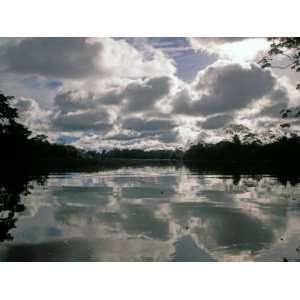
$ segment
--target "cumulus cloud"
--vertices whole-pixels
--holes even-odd
[[[158,140],[165,143],[173,143],[177,141],[178,133],[176,129],[177,125],[172,119],[152,119],[146,120],[138,118],[128,118],[123,121],[122,126],[125,130],[133,131],[135,135],[127,135],[128,137],[135,138],[149,138]]]
[[[118,134],[109,135],[105,137],[105,140],[111,140],[124,141],[128,141],[136,139],[140,137],[140,134],[132,133],[116,133]]]
[[[233,37],[215,37],[211,38],[189,38],[190,46],[196,51],[204,52],[219,57],[241,62],[250,61],[256,61],[255,59],[260,52],[266,52],[269,46],[269,42],[264,38]]]
[[[216,129],[223,128],[230,122],[234,119],[234,115],[230,114],[221,114],[219,115],[207,118],[206,120],[201,122],[200,121],[196,124],[199,126],[203,129],[207,129],[212,130]]]
[[[113,124],[109,120],[109,114],[105,111],[92,111],[80,111],[75,113],[59,114],[55,116],[52,120],[52,125],[54,129],[64,131],[62,132],[71,131],[106,131],[112,128]]]
[[[155,103],[165,97],[170,93],[173,83],[173,78],[168,76],[157,76],[139,80],[132,80],[120,82],[106,82],[98,86],[73,85],[67,86],[58,92],[54,99],[54,105],[59,106],[62,111],[75,111],[79,109],[92,108],[100,105],[109,106],[118,105],[122,104],[123,109],[127,112],[142,112],[153,107]]]
[[[241,41],[248,39],[247,37],[192,37],[188,39],[192,46],[196,47],[194,48],[199,48],[204,47],[208,45],[222,45],[228,43],[233,43]]]
[[[261,69],[257,64],[242,64],[230,62],[223,62],[214,64],[199,72],[195,80],[190,84],[183,83],[178,85],[171,76],[159,76],[136,80],[130,80],[121,84],[115,84],[96,90],[75,89],[71,90],[63,89],[56,96],[54,102],[58,112],[53,119],[52,126],[57,130],[72,132],[87,131],[100,132],[104,133],[103,140],[113,140],[129,146],[144,141],[158,141],[162,143],[174,143],[179,142],[181,136],[200,129],[205,130],[216,130],[223,127],[232,122],[243,121],[242,113],[245,109],[256,108],[256,114],[265,115],[272,112],[276,114],[277,105],[290,99],[287,91],[270,70]],[[163,98],[169,106],[170,113],[163,112],[161,105],[157,105]],[[252,113],[250,117],[244,116],[244,121],[248,122],[255,114]],[[176,117],[179,122],[174,122]],[[193,121],[188,123],[188,118]]]
[[[32,98],[26,98],[22,97],[14,99],[13,106],[18,109],[19,121],[27,126],[32,130],[37,131],[35,132],[40,132],[44,130],[47,130],[49,121],[50,112],[43,110],[39,105],[36,100]]]
[[[135,77],[168,74],[174,74],[176,70],[171,59],[167,58],[163,52],[150,47],[148,52],[151,54],[146,57],[145,54],[140,52],[123,40],[118,41],[107,38],[59,38],[32,38],[23,40],[19,43],[15,43],[6,48],[1,58],[5,62],[7,71],[28,74],[35,74],[49,77],[73,79],[86,79],[95,76],[98,78],[118,76],[116,77]]]
[[[194,97],[186,91],[179,93],[175,98],[174,107],[174,111],[179,114],[202,115],[210,115],[238,110],[246,107],[254,101],[262,99],[264,97],[273,97],[276,89],[276,78],[272,75],[271,71],[262,69],[257,64],[241,64],[234,63],[230,64],[216,64],[211,66],[200,72],[193,84]]]
[[[44,75],[54,77],[66,77],[77,78],[84,77],[97,72],[94,62],[94,60],[102,50],[101,44],[96,44],[88,43],[85,38],[61,38],[35,38],[23,40],[17,45],[8,48],[4,56],[4,58],[8,66],[8,70],[23,73]]]
[[[54,99],[54,103],[56,107],[60,107],[59,108],[62,113],[71,112],[75,112],[78,110],[83,109],[94,108],[95,106],[95,102],[93,101],[93,97],[91,94],[83,92],[84,93],[80,93],[80,91],[72,90],[65,90],[67,91],[62,91],[57,94]]]
[[[219,56],[224,56],[225,54],[223,47],[225,45],[230,44],[234,44],[249,39],[246,37],[191,37],[187,39],[191,47],[196,51],[201,51]]]
[[[169,131],[163,132],[157,135],[156,138],[160,141],[164,143],[178,143],[179,134],[177,130],[171,130]]]
[[[123,96],[120,90],[116,89],[111,89],[113,90],[110,90],[105,93],[104,93],[97,98],[98,102],[104,105],[116,105],[120,104],[123,99]]]
[[[158,119],[152,116],[159,115],[158,113],[154,113],[154,105],[161,99],[169,94],[172,86],[172,79],[167,76],[159,76],[157,77],[151,77],[144,80],[130,80],[127,84],[123,82],[121,85],[116,83],[107,87],[103,86],[103,89],[94,90],[77,87],[69,89],[65,88],[60,90],[54,99],[54,111],[51,117],[51,126],[55,131],[72,132],[101,132],[106,134],[103,138],[107,140],[117,140],[128,141],[136,139],[144,139],[149,138],[169,142],[174,142],[178,134],[172,131],[177,126],[172,120],[172,115]],[[139,114],[141,118],[129,115]]]
[[[106,132],[113,128],[114,114],[113,110],[100,104],[96,96],[96,95],[85,91],[75,90],[63,90],[57,94],[54,100],[54,109],[51,116],[51,126],[55,131],[59,130],[64,132],[87,131]]]
[[[173,120],[159,119],[143,120],[139,118],[128,118],[123,121],[123,126],[125,129],[139,131],[148,131],[146,132],[153,131],[164,131],[173,129],[176,125],[174,121]]]
[[[135,112],[144,111],[152,107],[159,100],[170,92],[171,86],[171,81],[169,77],[164,76],[162,77],[157,77],[149,79],[141,83],[140,82],[129,84],[125,89],[123,97],[127,100],[125,110],[131,112]]]
[[[215,139],[219,129],[231,123],[240,123],[257,128],[264,122],[279,122],[279,111],[291,103],[291,98],[296,99],[291,90],[294,86],[290,84],[281,75],[270,70],[263,69],[255,63],[241,62],[219,54],[232,52],[236,58],[248,51],[251,55],[261,48],[263,39],[231,38],[195,38],[189,39],[193,49],[182,39],[173,44],[171,39],[144,39],[140,45],[127,39],[93,38],[38,38],[0,39],[0,64],[2,88],[6,93],[17,96],[16,104],[20,113],[20,119],[36,132],[41,129],[54,140],[60,136],[74,145],[89,148],[134,147],[143,148],[168,147],[179,146],[197,139],[199,135],[206,135],[207,139]],[[179,66],[184,69],[193,68],[193,76],[188,80],[181,80]],[[209,54],[194,50],[213,51]]]

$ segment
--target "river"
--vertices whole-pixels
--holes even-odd
[[[297,262],[300,258],[300,186],[297,181],[269,175],[234,175],[202,172],[182,166],[162,166],[121,167],[117,169],[88,173],[73,173],[49,174],[41,178],[31,178],[17,184],[12,180],[1,181],[0,210],[0,261],[281,261],[286,260]]]

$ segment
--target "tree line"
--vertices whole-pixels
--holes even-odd
[[[37,135],[33,136],[31,131],[24,125],[18,121],[18,111],[12,104],[13,97],[0,92],[0,160],[2,169],[8,170],[12,168],[18,167],[22,168],[27,167],[33,170],[42,167],[46,168],[57,169],[72,167],[73,168],[86,167],[90,165],[94,165],[98,159],[96,152],[88,152],[77,148],[71,145],[65,145],[54,143],[50,143],[45,135]]]
[[[54,143],[50,143],[45,135],[40,135],[32,136],[32,132],[25,126],[18,122],[18,114],[17,109],[12,106],[11,101],[13,97],[7,96],[0,92],[0,158],[2,167],[25,166],[29,167],[33,170],[38,167],[44,167],[55,171],[63,168],[68,169],[76,169],[92,167],[97,168],[109,164],[109,161],[116,160],[140,160],[173,160],[194,161],[212,163],[228,162],[242,163],[289,162],[297,163],[300,151],[300,137],[296,132],[292,132],[288,123],[282,124],[280,134],[269,131],[269,141],[266,140],[266,134],[259,135],[253,133],[246,127],[242,125],[232,125],[224,129],[224,135],[228,136],[218,143],[210,143],[200,142],[191,146],[185,151],[178,149],[168,150],[116,149],[97,151],[88,151],[77,148],[71,145],[66,145]]]

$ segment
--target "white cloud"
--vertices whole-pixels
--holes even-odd
[[[276,94],[276,77],[272,74],[270,70],[265,70],[256,64],[220,63],[216,63],[199,72],[196,79],[192,84],[192,93],[186,90],[181,92],[175,97],[174,104],[174,112],[179,114],[194,115],[210,115],[238,110],[246,107],[252,103],[266,97],[275,98]],[[286,96],[283,89],[282,93]]]
[[[123,39],[97,38],[37,38],[4,40],[0,38],[0,62],[2,89],[8,94],[16,95],[22,121],[36,132],[44,132],[53,140],[63,136],[68,136],[74,145],[90,148],[135,147],[159,148],[180,146],[204,137],[208,140],[215,140],[222,134],[220,129],[230,123],[240,123],[256,129],[267,124],[280,123],[279,112],[282,106],[299,103],[299,97],[286,73],[263,69],[254,62],[244,62],[266,46],[264,39],[227,38],[211,38],[189,39],[195,50],[215,52],[217,61],[196,65],[202,66],[193,82],[189,83],[181,81],[176,73],[176,56],[169,57],[166,48],[175,46],[170,41],[158,40],[150,45],[144,38],[140,46]],[[181,56],[192,50],[185,48]],[[192,59],[202,59],[199,55]],[[182,40],[178,45],[182,47]]]
[[[145,76],[169,75],[174,74],[176,70],[171,59],[167,58],[163,52],[154,48],[149,46],[146,53],[140,52],[124,40],[115,40],[108,38],[33,38],[23,40],[17,44],[13,44],[5,48],[2,58],[6,66],[7,71],[25,74],[31,74],[40,75],[52,78],[60,78],[77,80],[82,79],[86,80],[90,77],[104,78],[111,77],[120,77],[137,78]]]
[[[260,51],[266,51],[269,45],[268,41],[263,38],[256,38],[234,37],[216,37],[214,38],[189,38],[189,41],[193,49],[197,51],[202,51],[218,55],[219,57],[241,62],[248,61],[254,61],[255,58]]]
[[[18,111],[19,119],[19,121],[27,126],[36,133],[41,133],[48,130],[49,123],[49,119],[51,112],[43,110],[39,105],[35,99],[22,97],[14,99],[13,103],[14,107],[16,107]]]

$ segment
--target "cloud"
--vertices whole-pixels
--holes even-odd
[[[95,107],[95,102],[93,101],[93,97],[91,94],[74,90],[66,90],[60,92],[55,96],[54,101],[54,105],[59,108],[62,113],[73,112],[84,109],[93,108]]]
[[[221,47],[227,44],[233,44],[250,39],[246,37],[191,37],[187,39],[191,47],[196,51],[201,51],[209,53],[209,54],[222,55],[224,54]]]
[[[154,104],[161,99],[169,94],[173,83],[173,78],[166,76],[160,76],[158,77],[150,77],[144,80],[131,80],[127,82],[107,82],[97,87],[78,86],[68,86],[58,92],[54,99],[54,104],[59,107],[61,111],[74,111],[81,109],[94,108],[98,106],[117,106],[122,107],[125,112],[144,112],[145,110],[153,108]]]
[[[269,47],[269,42],[264,38],[233,37],[215,37],[211,38],[189,38],[190,46],[197,52],[202,52],[217,56],[217,57],[229,59],[233,61],[245,62],[256,61],[257,55],[261,52],[266,52]]]
[[[105,137],[105,140],[113,140],[124,141],[128,141],[136,139],[140,137],[140,134],[132,133],[119,133],[115,134],[108,136]]]
[[[88,110],[90,111],[81,111],[74,113],[68,113],[64,114],[60,113],[53,118],[51,124],[54,129],[64,131],[62,132],[75,131],[97,131],[95,132],[103,131],[107,131],[111,129],[113,125],[109,120],[109,114],[105,111],[94,111]]]
[[[159,141],[163,143],[174,143],[178,141],[178,131],[176,130],[177,124],[173,120],[169,119],[155,119],[143,120],[139,118],[126,118],[122,124],[122,128],[128,130],[133,131],[137,135],[135,138],[150,140],[155,140]]]
[[[129,147],[135,143],[144,142],[171,143],[176,141],[177,133],[173,130],[176,126],[171,115],[164,118],[155,118],[155,116],[160,114],[153,113],[155,103],[164,97],[169,95],[172,84],[172,78],[165,76],[153,77],[142,80],[132,80],[120,83],[116,82],[95,90],[83,88],[71,85],[60,90],[54,98],[54,109],[51,117],[50,130],[72,133],[81,135],[80,139],[75,141],[77,145],[90,147],[94,141],[96,148],[99,145],[105,145],[107,141],[112,140],[117,141],[122,144],[126,143]],[[101,132],[102,137],[100,141],[92,135],[86,136],[83,140],[83,133],[94,133]],[[141,118],[136,117],[137,112]]]
[[[123,121],[123,126],[125,129],[137,131],[145,131],[149,132],[150,131],[164,131],[173,129],[176,125],[174,121],[170,120],[156,119],[147,120],[143,120],[139,118],[128,118]]]
[[[179,135],[177,130],[169,130],[171,131],[166,131],[158,134],[156,137],[158,140],[164,143],[174,143],[178,142],[178,139]]]
[[[243,53],[249,57],[264,45],[265,39],[221,37],[223,38],[191,38],[188,43],[187,38],[151,38],[139,39],[83,38],[32,38],[0,39],[0,74],[1,88],[5,93],[15,95],[18,101],[21,119],[35,132],[41,130],[54,141],[61,136],[69,136],[66,140],[75,145],[89,148],[132,147],[160,148],[178,146],[195,140],[200,133],[215,138],[222,127],[232,122],[244,124],[255,129],[259,127],[258,119],[279,122],[279,113],[282,107],[298,103],[296,90],[293,94],[294,87],[286,77],[270,70],[262,69],[254,63],[237,60]]]
[[[228,43],[233,43],[241,41],[248,39],[248,37],[192,37],[188,39],[190,43],[190,44],[196,48],[198,47],[202,47],[202,45],[222,45]]]
[[[18,45],[21,41],[26,39],[28,38],[22,37],[1,37],[0,40],[0,62],[1,60],[1,55],[4,54],[7,48]]]
[[[124,91],[123,96],[127,101],[125,106],[125,110],[129,112],[135,112],[144,111],[151,108],[155,103],[163,97],[168,95],[170,91],[171,87],[171,78],[164,76],[162,77],[156,77],[148,79],[141,83],[139,82],[133,83],[128,85]]]
[[[206,116],[226,112],[232,112],[246,107],[253,102],[261,99],[264,97],[273,97],[276,89],[276,77],[273,76],[270,70],[265,70],[254,64],[244,64],[231,63],[227,64],[217,64],[210,66],[203,71],[199,72],[196,79],[193,84],[193,91],[194,95],[186,90],[181,92],[175,97],[174,104],[174,112],[179,114],[198,115],[202,115]]]
[[[215,129],[224,128],[227,124],[233,120],[234,116],[231,114],[221,114],[219,115],[207,118],[206,120],[201,122],[200,121],[196,124],[199,126],[203,129],[209,129],[207,130]]]
[[[97,72],[94,60],[102,50],[102,47],[100,43],[94,44],[88,43],[85,38],[59,38],[35,38],[23,40],[17,45],[8,48],[4,56],[4,58],[8,66],[8,70],[10,71],[28,74],[36,74],[53,77],[81,78]]]
[[[118,89],[113,89],[111,90],[110,90],[98,97],[98,100],[101,104],[106,105],[116,105],[120,104],[123,99],[122,94]]]
[[[64,89],[57,93],[54,99],[54,106],[51,118],[52,120],[50,126],[56,131],[60,130],[66,132],[98,132],[105,133],[112,129],[116,123],[117,114],[119,110],[119,107],[113,107],[123,99],[120,98],[119,87],[114,88],[116,89],[101,92],[103,93],[98,94],[98,91],[88,91],[84,89]],[[117,96],[119,99],[116,101]]]
[[[127,145],[143,141],[147,143],[147,141],[158,141],[161,143],[174,143],[178,142],[178,131],[176,130],[177,124],[173,120],[167,119],[152,119],[146,120],[138,118],[128,118],[122,121],[121,128],[122,132],[105,137],[106,141],[107,140],[127,141]]]
[[[281,117],[280,113],[282,109],[286,109],[287,107],[287,103],[283,102],[278,102],[280,103],[270,103],[270,105],[267,105],[262,108],[258,114],[258,116],[265,116],[273,118],[279,118]]]
[[[81,79],[86,79],[92,77],[102,78],[111,77],[121,77],[138,78],[143,76],[170,75],[175,73],[176,69],[172,60],[167,57],[162,51],[149,46],[146,53],[140,52],[123,40],[115,40],[108,38],[82,38],[77,37],[67,38],[58,37],[56,38],[33,38],[22,40],[18,43],[13,43],[4,49],[1,60],[5,62],[7,71],[25,74],[31,74],[40,75],[52,78]]]
[[[113,111],[108,108],[101,105],[100,104],[95,97],[95,95],[84,91],[72,90],[64,90],[57,94],[54,100],[54,109],[51,116],[51,128],[55,130],[55,131],[60,130],[64,132],[84,131],[94,131],[101,132],[110,130],[113,126]]]
[[[39,105],[36,100],[32,98],[27,98],[22,97],[14,99],[13,104],[15,108],[17,108],[19,116],[19,121],[27,126],[32,130],[37,131],[35,132],[40,132],[47,129],[48,127],[49,118],[50,112],[43,110]]]

